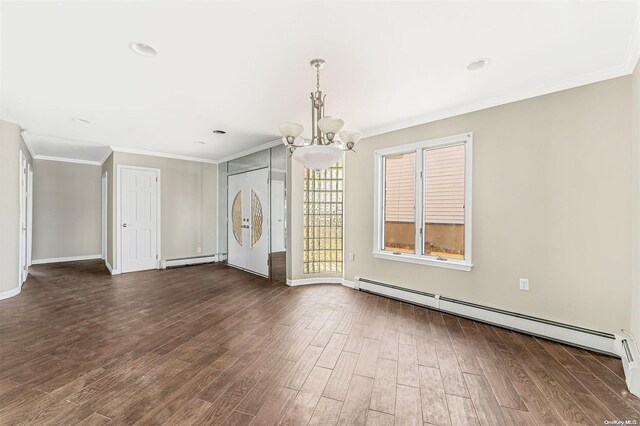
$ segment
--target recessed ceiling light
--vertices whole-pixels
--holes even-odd
[[[467,66],[467,70],[472,71],[480,70],[490,64],[491,60],[488,58],[480,58],[473,61]]]
[[[80,147],[81,146],[74,145],[70,147],[74,149],[79,149]]]
[[[72,121],[83,124],[90,124],[90,122],[88,120],[80,118],[72,118]]]
[[[147,44],[136,42],[132,42],[129,46],[134,52],[143,56],[156,56],[158,52],[157,53],[156,49],[151,46]]]
[[[194,143],[198,144],[205,145],[205,142],[201,141],[197,141]]]
[[[213,133],[216,134],[226,134],[226,131],[220,130],[214,130]]]

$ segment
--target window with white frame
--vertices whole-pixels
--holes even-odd
[[[375,151],[376,168],[375,173],[376,190],[375,205],[375,233],[374,256],[379,258],[411,262],[469,271],[472,267],[471,252],[472,133],[458,135]]]

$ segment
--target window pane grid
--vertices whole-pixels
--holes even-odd
[[[303,208],[304,215],[303,256],[303,273],[307,274],[318,273],[342,273],[342,267],[343,187],[343,164],[341,160],[334,166],[319,172],[305,168]]]

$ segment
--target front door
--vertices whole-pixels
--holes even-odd
[[[158,170],[144,169],[121,167],[120,172],[121,210],[121,272],[129,272],[152,269],[156,269],[158,264],[158,216],[157,207],[158,185]]]
[[[268,276],[269,228],[269,208],[268,169],[265,168],[228,177],[228,264],[264,276]]]

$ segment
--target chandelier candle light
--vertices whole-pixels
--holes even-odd
[[[310,94],[312,106],[312,140],[307,140],[300,136],[304,130],[302,125],[290,122],[280,123],[279,130],[283,136],[282,140],[289,150],[295,160],[309,169],[322,170],[332,166],[338,162],[342,155],[343,151],[354,151],[354,146],[362,138],[362,132],[355,130],[343,130],[344,120],[324,115],[325,97],[320,89],[320,71],[326,62],[322,59],[314,59],[309,64],[316,69],[317,84],[316,91]]]

